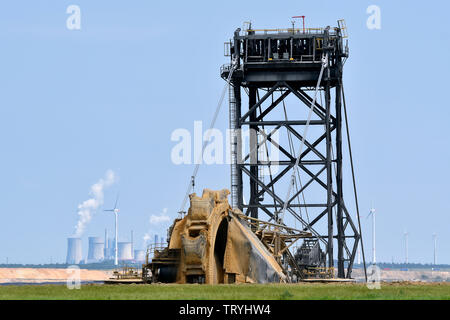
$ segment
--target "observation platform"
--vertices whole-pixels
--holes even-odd
[[[338,28],[305,28],[298,29],[294,28],[286,29],[248,29],[242,32],[239,28],[235,32],[233,40],[225,43],[225,56],[234,57],[238,53],[239,60],[237,69],[233,75],[233,79],[237,79],[245,86],[252,84],[260,86],[265,84],[269,87],[275,83],[281,81],[297,82],[299,86],[315,86],[320,73],[323,55],[328,52],[328,58],[330,62],[327,74],[323,76],[323,81],[330,81],[330,85],[334,86],[340,76],[335,63],[336,59],[348,57],[348,47],[343,45],[343,41],[346,37],[346,29],[342,26]],[[230,71],[230,64],[221,67],[220,73],[222,78],[227,79]]]

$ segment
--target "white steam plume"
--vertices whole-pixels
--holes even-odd
[[[172,220],[171,219],[167,213],[168,212],[168,208],[163,208],[162,212],[158,215],[151,214],[150,218],[149,219],[150,227],[148,232],[144,234],[143,240],[144,248],[146,248],[148,244],[151,239],[151,237],[150,233],[159,234],[165,234],[165,233],[164,229],[168,227],[168,223]]]
[[[164,208],[161,214],[159,215],[153,215],[153,213],[150,217],[150,221],[149,219],[150,225],[158,226],[157,225],[163,224],[170,221],[170,217],[167,214],[168,208]]]
[[[78,221],[75,227],[75,236],[80,237],[84,231],[85,227],[90,221],[92,217],[93,212],[99,208],[104,202],[104,189],[110,186],[115,182],[116,178],[115,174],[112,170],[108,170],[105,174],[105,177],[100,179],[98,182],[91,186],[90,194],[92,197],[78,205]]]

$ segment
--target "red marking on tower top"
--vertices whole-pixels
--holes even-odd
[[[300,20],[300,17],[303,21],[303,33],[305,33],[305,16],[303,15],[301,16],[293,16],[292,18],[294,19],[299,18]]]

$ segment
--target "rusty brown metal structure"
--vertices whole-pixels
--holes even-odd
[[[243,215],[241,211],[232,209],[228,202],[229,190],[213,191],[206,188],[200,198],[195,193],[190,195],[190,207],[186,216],[175,220],[169,231],[168,247],[161,249],[155,249],[152,261],[144,265],[143,275],[146,282],[205,283],[209,284],[230,283],[251,283],[284,282],[289,281],[289,274],[295,264],[294,260],[289,251],[290,246],[299,239],[312,236],[311,234],[303,231],[293,229],[279,224],[260,221]],[[283,263],[282,257],[287,254],[291,257],[291,262]]]

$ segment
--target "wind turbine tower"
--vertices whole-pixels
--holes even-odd
[[[371,210],[370,208],[369,216],[372,216],[372,250],[373,256],[372,263],[375,264],[376,264],[376,237],[375,218],[375,211],[377,211],[373,208],[373,204]]]
[[[436,233],[433,234],[434,246],[434,252],[433,263],[436,267],[437,263],[437,237]]]
[[[113,212],[115,216],[115,242],[114,255],[115,253],[114,263],[117,267],[118,263],[118,214],[120,210],[117,207],[118,200],[119,196],[117,196],[116,199],[116,201],[113,209],[104,210],[104,211],[109,212]]]
[[[408,238],[409,234],[406,230],[404,233],[405,241],[405,263],[408,264]]]

